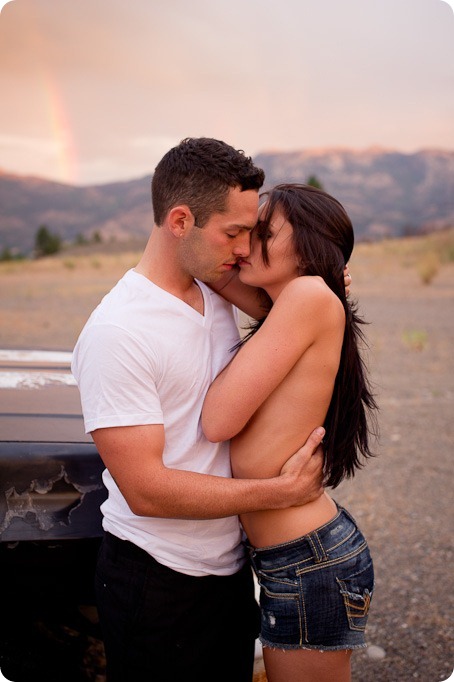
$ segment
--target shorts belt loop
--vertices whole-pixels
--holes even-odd
[[[244,544],[249,557],[250,562],[255,571],[259,570],[258,569],[257,563],[255,560],[257,554],[253,546],[252,546],[247,542],[246,542],[242,544]]]
[[[328,559],[328,557],[318,535],[317,531],[313,531],[307,535],[312,551],[314,558],[316,563],[319,563]]]

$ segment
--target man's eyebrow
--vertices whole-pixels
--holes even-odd
[[[228,229],[235,229],[251,231],[255,228],[256,224],[252,225],[254,226],[249,225],[239,224],[233,224],[235,225],[231,225]]]

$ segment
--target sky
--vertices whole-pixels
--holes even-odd
[[[206,136],[221,139],[253,156],[261,152],[339,148],[365,149],[374,146],[406,152],[435,148],[454,151],[454,1],[437,0],[133,0],[11,0],[0,4],[0,170],[23,175],[34,175],[74,185],[88,185],[136,178],[151,174],[162,155],[186,136]]]

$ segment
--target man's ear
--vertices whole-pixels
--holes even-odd
[[[168,222],[169,230],[177,239],[182,237],[195,225],[195,220],[191,210],[187,205],[178,205],[170,210],[168,214]]]

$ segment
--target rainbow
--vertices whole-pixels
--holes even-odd
[[[9,6],[6,11],[15,12],[15,22],[16,30],[21,30],[27,39],[28,49],[33,52],[34,60],[34,69],[33,74],[37,79],[37,84],[41,93],[47,125],[46,138],[50,135],[52,140],[50,163],[57,166],[51,169],[50,175],[57,178],[62,182],[73,184],[78,180],[78,164],[74,139],[66,104],[63,95],[64,91],[59,83],[56,72],[50,59],[51,53],[48,49],[46,38],[42,31],[40,17],[35,3],[26,3],[4,2],[0,2],[0,8],[3,20],[4,5]]]
[[[49,73],[41,73],[52,137],[56,145],[57,153],[58,172],[57,174],[61,181],[70,184],[76,183],[78,179],[77,168],[78,167],[76,149],[68,115],[63,96],[56,82]]]

